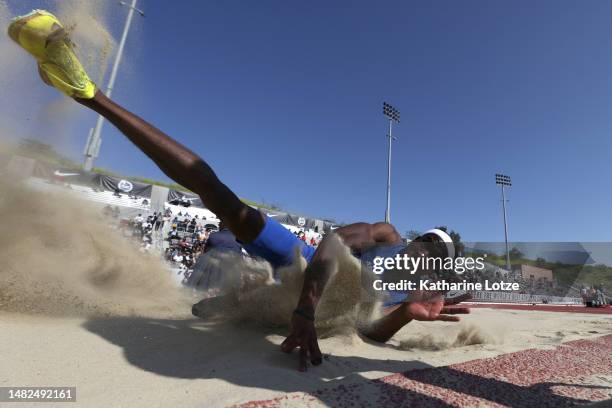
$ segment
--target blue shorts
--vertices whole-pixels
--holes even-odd
[[[301,253],[308,263],[310,262],[315,252],[315,248],[309,246],[302,241],[290,231],[275,220],[265,215],[265,226],[255,240],[248,244],[242,245],[250,255],[258,256],[268,261],[275,267],[290,265],[293,262],[296,245],[300,248]]]
[[[375,258],[379,257],[386,258],[392,258],[406,248],[406,244],[402,244],[382,245],[378,245],[368,249],[361,254],[361,260],[364,266],[368,270],[372,270],[372,266]],[[384,294],[384,298],[383,307],[385,308],[401,304],[407,301],[410,295],[410,291],[393,291],[387,290]],[[377,277],[385,281],[385,273]]]

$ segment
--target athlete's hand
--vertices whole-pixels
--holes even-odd
[[[322,354],[319,348],[317,338],[314,322],[298,314],[293,314],[292,321],[292,329],[290,335],[285,339],[281,345],[281,350],[287,353],[291,353],[296,347],[299,347],[299,363],[298,367],[299,371],[306,371],[309,357],[311,362],[314,366],[322,364]]]
[[[469,293],[446,301],[442,294],[436,294],[432,296],[425,295],[420,299],[404,303],[402,306],[407,318],[422,321],[444,321],[455,322],[460,321],[460,317],[456,314],[469,314],[471,310],[467,307],[448,307],[471,298]]]

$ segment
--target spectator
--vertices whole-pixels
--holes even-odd
[[[163,228],[164,220],[162,216],[161,212],[157,213],[155,213],[154,216],[153,222],[155,231],[157,231],[161,228]]]
[[[180,242],[179,245],[181,249],[186,249],[190,247],[190,245],[187,241],[187,238],[185,237],[183,237]]]
[[[173,224],[171,230],[169,231],[168,238],[170,240],[179,238],[179,236],[177,228],[177,224]]]
[[[172,213],[167,211],[166,212],[162,219],[162,223],[160,227],[162,229],[165,224],[170,222],[172,215]]]

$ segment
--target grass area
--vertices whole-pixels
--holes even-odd
[[[1,146],[3,152],[16,154],[34,159],[40,162],[70,170],[82,170],[82,164],[73,161],[63,156],[54,150],[52,146],[33,139],[25,139],[20,142],[18,146]],[[165,187],[179,191],[194,193],[183,186],[176,183],[165,182],[144,177],[123,175],[104,168],[94,167],[93,172],[113,177],[121,178],[126,180]],[[271,210],[281,210],[277,205],[270,205],[243,198],[240,198],[245,204],[256,207]]]

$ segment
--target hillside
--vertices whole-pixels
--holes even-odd
[[[82,170],[82,164],[74,162],[55,151],[52,146],[33,139],[24,139],[16,146],[2,146],[2,151],[9,154],[16,154],[34,159],[38,161],[60,167],[64,169],[78,170]],[[98,167],[94,167],[93,172],[137,182],[161,186],[180,191],[192,192],[179,184],[161,181],[139,176],[133,176],[121,174],[110,170]],[[277,205],[258,202],[244,198],[239,198],[246,204],[260,208],[275,210],[281,210]]]
[[[612,267],[601,264],[589,265],[572,265],[559,262],[552,263],[541,260],[534,260],[521,257],[511,259],[511,264],[524,264],[536,266],[552,270],[555,279],[559,285],[585,284],[589,286],[602,284],[610,291],[612,291]],[[503,268],[506,266],[506,261],[504,256],[489,254],[486,261]]]

